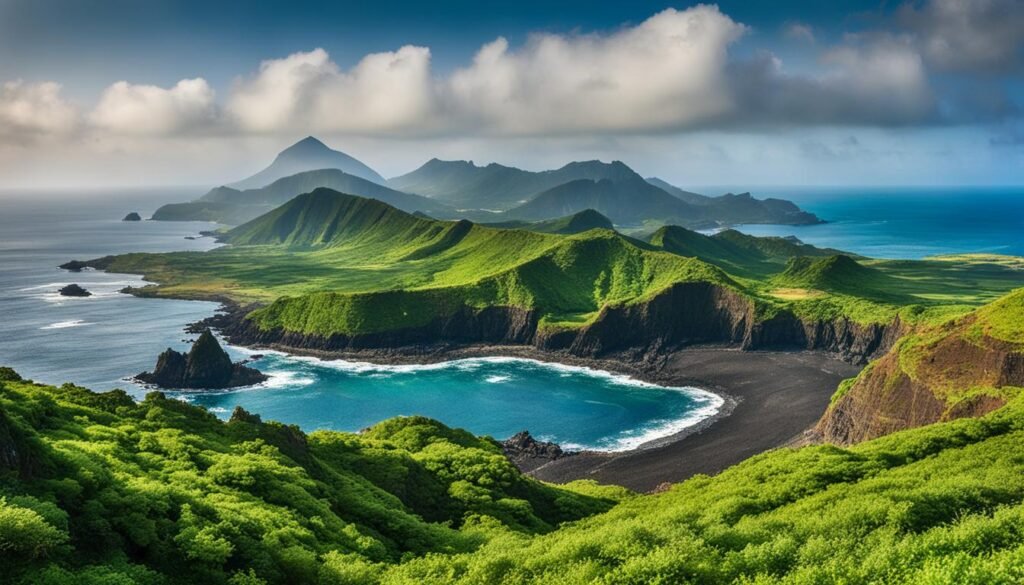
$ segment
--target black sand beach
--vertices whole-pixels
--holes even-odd
[[[707,425],[701,430],[679,440],[659,446],[620,453],[584,453],[550,462],[532,472],[535,477],[551,482],[564,482],[579,479],[593,479],[603,483],[617,484],[639,491],[651,491],[664,482],[678,482],[697,474],[713,474],[754,455],[785,444],[811,426],[825,410],[839,382],[856,374],[861,368],[830,358],[827,354],[810,352],[780,352],[690,348],[675,353],[668,357],[657,378],[675,385],[692,385],[714,391],[733,400],[732,412]]]

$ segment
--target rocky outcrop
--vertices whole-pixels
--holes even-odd
[[[712,343],[738,346],[748,350],[767,349],[803,349],[830,352],[851,363],[860,364],[886,351],[899,335],[901,327],[898,322],[888,325],[860,325],[846,320],[804,322],[791,313],[783,313],[767,321],[757,321],[752,302],[733,289],[705,282],[677,283],[644,303],[604,307],[592,324],[577,328],[539,327],[539,312],[523,308],[495,306],[482,309],[464,306],[450,314],[419,327],[373,333],[322,335],[307,334],[279,329],[261,329],[240,310],[209,321],[234,343],[320,351],[350,351],[407,348],[445,344],[483,343],[529,345],[551,352],[564,352],[581,357],[599,357],[615,353],[631,352],[640,356],[655,355],[688,345]]]
[[[93,294],[89,291],[77,284],[72,283],[59,289],[58,293],[62,296],[73,297],[88,297]]]
[[[198,338],[187,355],[169,348],[159,355],[154,372],[145,372],[137,376],[137,380],[164,388],[181,389],[217,389],[252,385],[269,379],[256,369],[245,366],[240,363],[233,363],[228,355],[221,347],[208,328]]]
[[[952,326],[950,331],[929,340],[910,338],[903,340],[887,354],[870,365],[847,388],[842,388],[828,410],[815,427],[812,440],[848,445],[906,429],[957,418],[981,416],[1004,405],[1007,397],[1004,388],[1024,386],[1024,353],[1019,346],[986,336],[967,338],[963,332],[970,322],[968,318],[965,325]]]
[[[141,221],[141,216],[136,212],[129,212],[121,221]]]
[[[114,259],[114,256],[106,256],[100,258],[86,261],[72,260],[60,265],[59,268],[74,272],[79,272],[86,268],[90,268],[100,270],[107,269]]]
[[[552,442],[538,441],[532,437],[528,431],[524,430],[502,442],[503,451],[507,458],[511,461],[523,472],[530,472],[547,463],[576,453],[563,451],[560,446]]]

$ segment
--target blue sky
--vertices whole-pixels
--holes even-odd
[[[580,158],[622,159],[645,174],[658,174],[681,184],[1019,184],[1024,182],[1024,2],[1009,0],[834,1],[720,2],[714,5],[655,2],[264,2],[0,0],[0,187],[216,183],[229,181],[264,164],[276,151],[309,133],[391,175],[407,171],[433,156],[547,168]]]

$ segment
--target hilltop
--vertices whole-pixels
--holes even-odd
[[[516,220],[483,224],[489,227],[513,229],[523,229],[545,233],[566,234],[578,233],[593,229],[615,229],[611,220],[597,211],[589,208],[564,217],[533,222]]]
[[[385,179],[364,163],[345,153],[331,149],[318,139],[309,136],[280,152],[267,168],[245,179],[226,185],[232,188],[242,190],[259,188],[285,177],[307,171],[323,169],[336,169],[346,173],[380,185],[386,185]]]

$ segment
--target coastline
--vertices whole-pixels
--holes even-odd
[[[246,344],[226,337],[227,342],[246,351],[276,351],[287,354],[329,360],[360,361],[383,365],[422,365],[470,358],[511,357],[593,369],[631,377],[642,382],[671,387],[692,387],[715,394],[724,400],[716,413],[673,434],[659,437],[624,451],[577,451],[573,455],[520,468],[526,473],[544,481],[562,483],[587,478],[644,492],[653,491],[663,484],[678,482],[697,474],[713,474],[754,455],[789,444],[819,420],[840,380],[856,375],[862,367],[844,362],[825,352],[800,350],[787,351],[743,350],[735,346],[715,345],[690,346],[667,352],[623,352],[600,357],[582,357],[566,352],[512,344],[465,344],[441,343],[393,348],[330,351],[290,347],[279,344]],[[230,309],[200,323],[218,329],[231,317]]]

